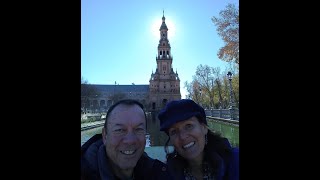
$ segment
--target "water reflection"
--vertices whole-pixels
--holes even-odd
[[[168,138],[168,137],[164,132],[160,131],[160,121],[157,116],[158,114],[158,112],[148,112],[147,115],[147,132],[149,135],[147,138],[147,144],[149,140],[150,147],[151,146],[164,146]]]
[[[150,134],[146,134],[146,143],[145,147],[151,147]]]
[[[166,134],[164,132],[160,131],[160,122],[157,117],[158,113],[158,112],[149,113],[148,111],[147,116],[147,126],[146,143],[146,147],[159,146],[164,146],[168,138]],[[237,126],[229,125],[224,123],[213,121],[208,121],[208,125],[211,130],[220,132],[224,137],[228,138],[232,146],[234,146],[238,147],[239,145],[239,127]],[[84,131],[81,131],[81,145],[84,143],[91,137],[95,134],[100,134],[102,133],[101,128],[102,130],[102,126],[96,128]]]

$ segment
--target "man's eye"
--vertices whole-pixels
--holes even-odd
[[[123,129],[115,129],[114,132],[117,133],[122,133],[126,131]]]
[[[137,134],[144,134],[145,133],[145,129],[143,128],[137,128],[136,131]]]

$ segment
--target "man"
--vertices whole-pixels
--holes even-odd
[[[91,180],[100,179],[104,180],[119,179],[170,179],[167,169],[167,165],[160,161],[149,157],[144,151],[146,140],[146,117],[143,105],[137,101],[133,100],[121,100],[110,107],[106,116],[106,120],[101,134],[96,135],[89,139],[81,148],[81,179],[86,180],[90,179]]]

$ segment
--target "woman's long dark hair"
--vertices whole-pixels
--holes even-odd
[[[213,150],[220,154],[220,155],[224,157],[231,153],[231,150],[229,142],[227,138],[222,137],[220,133],[211,131],[208,127],[208,129],[207,138],[208,142],[205,146],[204,150],[205,154]],[[166,154],[166,158],[174,158],[178,155],[176,151],[170,152],[169,149],[170,136],[168,136],[168,138],[166,142],[164,147]]]
[[[196,116],[199,122],[204,125],[208,127],[208,132],[205,137],[207,142],[206,143],[204,149],[204,156],[203,160],[207,161],[210,165],[212,169],[212,174],[217,174],[219,167],[219,156],[222,158],[226,165],[227,166],[232,154],[232,148],[227,138],[223,137],[220,132],[211,131],[207,125],[206,121],[203,116]],[[181,177],[181,172],[183,172],[185,167],[189,165],[188,164],[187,160],[180,155],[178,153],[174,148],[174,152],[169,152],[169,147],[170,137],[168,133],[168,131],[166,131],[167,136],[168,134],[168,139],[166,142],[164,147],[166,154],[167,163],[172,172],[178,173]]]
[[[214,151],[218,153],[222,158],[226,158],[230,157],[231,153],[231,146],[227,138],[223,137],[222,136],[220,133],[211,131],[206,123],[203,123],[207,121],[201,116],[196,116],[198,120],[200,123],[205,125],[208,129],[207,138],[208,142],[206,144],[204,148],[204,153],[206,157],[210,152]],[[174,149],[174,151],[170,153],[169,151],[169,147],[170,137],[168,133],[167,132],[168,138],[168,139],[166,143],[165,144],[164,149],[167,155],[166,154],[167,161],[168,159],[169,158],[176,158],[180,155]]]

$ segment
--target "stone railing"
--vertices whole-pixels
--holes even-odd
[[[233,120],[221,118],[217,117],[207,116],[207,121],[213,121],[220,122],[228,124],[233,124],[231,125],[237,126],[239,125],[239,121],[237,120]]]
[[[102,115],[101,113],[88,113],[84,114],[81,114],[81,120],[82,120],[90,118],[94,118],[99,119],[103,116]]]
[[[226,109],[212,109],[210,110],[208,109],[205,110],[206,116],[208,116],[217,117],[225,119],[231,119],[231,116],[230,111],[232,110]],[[232,120],[238,120],[239,122],[239,111],[240,110],[236,109],[232,111],[234,111],[234,119]]]

